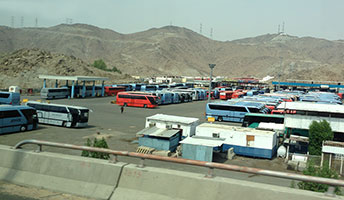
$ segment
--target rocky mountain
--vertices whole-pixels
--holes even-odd
[[[17,85],[23,88],[38,88],[42,87],[42,80],[39,80],[38,75],[44,74],[45,75],[61,75],[72,76],[76,75],[95,76],[108,77],[109,79],[108,83],[119,82],[118,80],[125,80],[129,77],[117,73],[100,70],[91,66],[80,59],[73,56],[69,56],[36,49],[21,49],[12,53],[0,56],[0,88],[6,88],[12,85]],[[53,87],[54,83],[48,81],[48,86]]]
[[[168,26],[131,34],[121,34],[111,30],[83,24],[77,24],[69,25],[64,24],[48,28],[12,28],[0,26],[0,53],[7,53],[22,48],[37,48],[53,52],[61,53],[79,58],[90,63],[97,59],[103,59],[110,69],[114,66],[123,72],[132,75],[148,76],[157,75],[179,75],[200,76],[209,74],[208,63],[217,63],[213,74],[234,77],[254,76],[260,78],[268,75],[278,77],[282,80],[289,79],[316,80],[328,80],[338,81],[344,79],[343,69],[344,65],[344,44],[343,40],[333,41],[308,37],[301,38],[284,34],[269,34],[256,37],[224,42],[216,41],[210,39],[188,29],[174,26]]]

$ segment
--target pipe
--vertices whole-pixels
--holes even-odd
[[[144,159],[148,159],[162,161],[184,164],[205,167],[224,170],[241,172],[246,173],[269,176],[294,180],[312,182],[334,186],[339,186],[344,187],[344,181],[340,180],[325,178],[302,175],[291,173],[281,172],[241,166],[211,162],[202,161],[187,159],[180,158],[164,157],[155,155],[138,153],[126,151],[119,151],[108,149],[84,146],[72,145],[73,144],[58,143],[46,141],[36,140],[23,140],[15,145],[13,148],[17,149],[26,144],[34,144],[55,147],[77,150],[82,150],[95,152],[106,153],[116,155],[132,157]]]

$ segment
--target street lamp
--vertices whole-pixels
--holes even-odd
[[[209,90],[208,98],[208,102],[210,102],[211,98],[211,93],[212,79],[213,70],[216,65],[217,64],[209,64],[210,69],[211,69],[210,73],[210,77]]]

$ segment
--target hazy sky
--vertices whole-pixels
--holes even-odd
[[[176,26],[185,27],[199,33],[201,22],[203,35],[209,37],[211,28],[213,28],[213,39],[223,41],[255,36],[270,33],[276,33],[279,25],[285,22],[285,32],[291,35],[300,36],[310,36],[324,38],[332,40],[344,39],[344,27],[343,23],[344,15],[344,0],[338,0],[235,0],[129,0],[0,0],[0,25],[11,26],[11,19],[14,15],[14,27],[21,27],[21,17],[24,17],[24,27],[34,27],[36,16],[38,20],[38,27],[52,26],[66,22],[66,18],[71,18],[74,23],[84,23],[94,25],[103,28],[108,28],[121,33],[130,33],[142,31],[155,27],[160,27],[172,24]]]

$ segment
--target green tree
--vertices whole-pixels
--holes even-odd
[[[338,175],[334,170],[330,169],[328,163],[325,162],[323,167],[319,168],[320,167],[315,167],[315,165],[313,162],[309,162],[306,169],[303,172],[304,175],[314,176],[327,178],[338,179]],[[316,183],[310,182],[306,182],[302,181],[297,184],[299,188],[300,189],[313,191],[318,192],[325,192],[327,191],[329,186],[325,184]],[[337,185],[335,188],[335,193],[338,195],[342,194],[341,193],[341,191],[339,187]]]
[[[322,142],[326,140],[333,140],[333,137],[334,135],[331,128],[329,123],[325,120],[323,120],[319,122],[315,121],[312,122],[309,128],[309,153],[312,155],[321,155],[322,151]]]
[[[102,59],[97,59],[99,60],[95,60],[93,64],[93,67],[106,71],[108,71],[107,66],[105,63]]]
[[[109,159],[110,157],[110,155],[106,153],[98,152],[82,151],[82,152],[81,156],[88,157],[103,159]],[[108,149],[108,145],[105,139],[103,137],[101,140],[97,140],[97,138],[95,138],[93,142],[93,145],[90,139],[87,139],[86,146],[91,146],[95,147]]]

